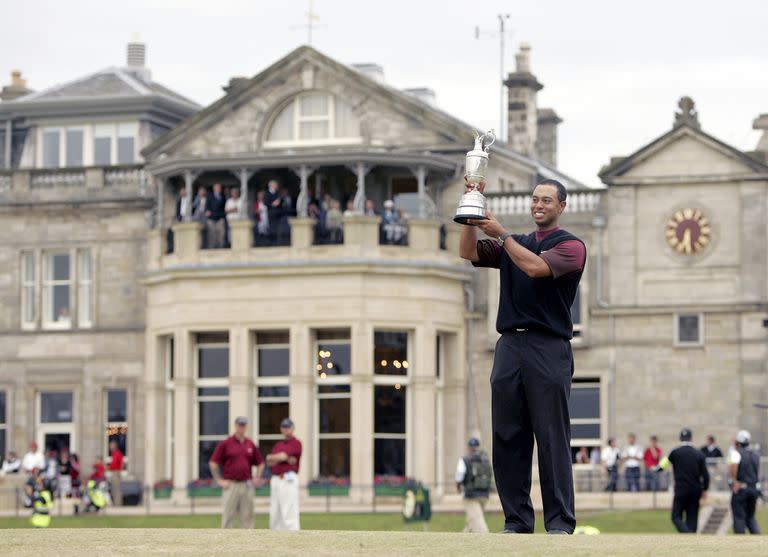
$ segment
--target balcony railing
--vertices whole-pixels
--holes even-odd
[[[57,198],[62,196],[52,192],[62,192],[62,195],[79,195],[75,192],[88,190],[90,195],[95,190],[103,188],[137,191],[143,196],[147,193],[149,184],[148,176],[141,165],[128,165],[130,166],[27,169],[16,169],[12,171],[0,171],[0,192],[13,191],[15,195],[28,191],[36,191],[36,198],[40,195],[48,195],[49,191]]]
[[[30,185],[32,189],[66,187],[84,187],[86,183],[86,173],[84,169],[76,170],[71,170],[52,169],[48,170],[34,170],[31,174]]]
[[[530,213],[531,198],[530,194],[514,194],[504,195],[490,194],[487,198],[487,206],[490,211],[496,215],[517,215],[526,214]],[[570,194],[567,196],[567,211],[571,213],[582,213],[595,211],[599,207],[601,194],[596,192],[579,192]]]

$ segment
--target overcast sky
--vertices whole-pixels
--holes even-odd
[[[387,83],[398,88],[425,86],[435,89],[439,107],[480,128],[499,127],[499,47],[497,14],[509,13],[506,70],[513,70],[515,53],[522,41],[532,45],[532,70],[545,87],[539,94],[539,107],[553,107],[564,121],[560,126],[559,168],[590,185],[600,184],[596,174],[612,155],[626,155],[670,129],[679,96],[688,95],[694,98],[704,130],[742,150],[754,149],[759,134],[751,129],[753,118],[768,111],[768,0],[718,2],[671,0],[624,1],[566,0],[507,1],[397,0],[380,1],[314,0],[320,27],[314,30],[312,46],[345,64],[373,62],[383,65]],[[155,79],[205,106],[223,95],[221,88],[233,75],[254,75],[306,41],[308,0],[220,0],[216,1],[136,0],[117,2],[98,0],[0,0],[0,84],[8,84],[11,69],[21,69],[33,89],[39,90],[109,66],[124,64],[126,43],[137,33],[148,46],[148,64]],[[475,39],[475,25],[481,27],[481,39]]]

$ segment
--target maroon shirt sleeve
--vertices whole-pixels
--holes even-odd
[[[220,466],[222,466],[222,461],[224,454],[224,448],[226,440],[224,440],[217,445],[212,455],[210,460],[216,463]]]
[[[583,271],[586,260],[586,251],[584,246],[579,240],[567,240],[557,245],[551,249],[541,253],[540,256],[549,266],[555,279],[567,274]]]
[[[478,240],[477,245],[478,260],[472,262],[473,266],[478,267],[500,268],[500,264],[502,247],[495,240],[485,239],[483,240]]]

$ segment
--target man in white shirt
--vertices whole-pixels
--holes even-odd
[[[21,468],[21,462],[14,451],[10,451],[7,458],[4,461],[0,470],[0,476],[3,476],[7,474],[11,474],[18,473]]]
[[[35,469],[39,471],[44,470],[46,466],[45,458],[42,452],[40,451],[36,442],[32,441],[30,444],[30,451],[23,456],[21,468],[23,472],[30,475]]]
[[[616,447],[615,438],[608,438],[608,445],[602,450],[601,457],[602,462],[606,469],[608,476],[608,483],[604,491],[616,491],[618,478],[618,467],[620,452]]]
[[[636,444],[636,437],[634,433],[628,434],[628,444],[622,452],[621,457],[624,462],[625,470],[625,475],[627,490],[631,492],[635,492],[639,491],[640,467],[643,457],[643,448]]]

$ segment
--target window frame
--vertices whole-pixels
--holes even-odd
[[[329,145],[349,145],[362,144],[363,138],[361,132],[358,136],[342,137],[336,137],[336,103],[341,102],[337,95],[327,91],[319,90],[312,90],[297,94],[282,104],[269,121],[263,147],[268,148]],[[328,111],[326,116],[302,116],[301,111],[301,99],[319,94],[326,95],[328,100]],[[274,124],[284,111],[289,109],[293,110],[293,123],[292,138],[288,140],[269,140]],[[328,136],[320,139],[300,139],[300,133],[301,122],[321,122],[328,121]]]
[[[345,439],[349,440],[350,454],[349,468],[350,474],[346,479],[351,480],[352,469],[353,465],[351,461],[352,451],[352,392],[351,375],[339,375],[327,376],[323,378],[315,374],[313,410],[314,422],[314,451],[313,476],[318,477],[321,473],[321,457],[320,453],[321,445],[321,440]],[[345,433],[320,433],[320,400],[337,400],[345,399],[350,401],[350,425],[349,432]],[[345,386],[349,387],[349,392],[325,393],[320,393],[320,386]]]
[[[120,121],[96,122],[72,122],[65,124],[59,124],[53,123],[40,125],[37,129],[37,146],[35,160],[37,169],[76,168],[138,165],[143,162],[140,156],[141,121],[131,120],[118,120]],[[45,132],[58,132],[59,149],[58,150],[58,166],[48,166],[44,164],[44,153],[43,140]],[[68,148],[67,131],[82,131],[82,159],[80,165],[67,165]],[[109,135],[98,135],[103,138],[110,137],[110,155],[108,164],[95,164],[95,144],[97,127],[101,127],[105,130],[109,128]],[[119,163],[119,152],[118,143],[120,138],[133,138],[133,144],[132,163]]]
[[[273,433],[261,434],[260,404],[288,404],[288,417],[290,413],[291,405],[290,399],[291,389],[291,331],[287,328],[270,328],[251,331],[250,336],[253,356],[252,365],[252,377],[254,386],[253,397],[253,426],[252,433],[258,447],[262,449],[262,441],[271,442],[278,442],[284,438],[279,429]],[[288,348],[288,371],[287,375],[265,376],[259,376],[259,351],[263,348]],[[259,395],[259,387],[287,387],[289,396],[272,397]],[[258,334],[277,333],[283,334],[287,332],[288,342],[258,342]],[[266,458],[266,454],[263,450],[262,455]]]
[[[95,270],[93,250],[88,247],[80,247],[75,250],[76,254],[75,271],[75,281],[76,288],[74,300],[76,304],[76,322],[78,328],[92,328],[94,324],[94,309],[95,305],[94,300],[94,278]],[[86,254],[89,260],[89,279],[83,279],[81,275],[81,258]],[[88,289],[88,319],[85,319],[81,314],[84,289]]]
[[[194,385],[193,440],[194,459],[193,468],[196,478],[200,478],[200,442],[205,441],[222,441],[231,435],[229,424],[232,420],[231,411],[231,394],[230,379],[231,368],[226,377],[200,378],[200,347],[211,347],[218,348],[226,346],[230,361],[232,355],[230,346],[232,337],[231,331],[227,330],[212,330],[198,331],[194,333],[193,342],[194,353],[193,357]],[[227,422],[227,431],[223,434],[200,434],[200,402],[216,402],[226,400],[228,417]],[[228,336],[227,342],[198,342],[198,336],[202,334],[219,334],[225,332]],[[199,388],[222,388],[228,388],[227,395],[199,395]]]
[[[681,348],[699,348],[704,346],[705,332],[704,312],[677,312],[673,314],[673,326],[674,332],[673,341],[674,347]],[[680,330],[679,326],[681,317],[690,317],[694,315],[697,319],[698,331],[698,339],[695,341],[684,341],[680,339]]]
[[[21,307],[20,315],[21,321],[20,325],[22,330],[33,330],[37,328],[41,315],[40,297],[41,287],[41,278],[40,259],[39,252],[35,250],[22,250],[20,253],[20,288]],[[34,269],[33,275],[31,282],[26,275],[25,257],[30,257],[33,263]],[[32,320],[28,322],[25,318],[27,306],[28,302],[34,303]],[[26,292],[31,288],[31,301],[30,295]]]
[[[42,299],[41,310],[41,325],[44,330],[66,330],[73,329],[75,322],[73,308],[77,302],[75,298],[76,294],[75,289],[76,279],[72,264],[73,258],[73,249],[51,249],[42,251],[41,286],[41,295]],[[69,323],[61,323],[49,320],[50,315],[49,310],[52,310],[53,294],[55,287],[64,285],[68,286],[69,290],[68,308],[69,310]],[[66,281],[47,278],[49,271],[52,273],[52,265],[53,257],[58,255],[67,255],[68,259],[68,278]]]

